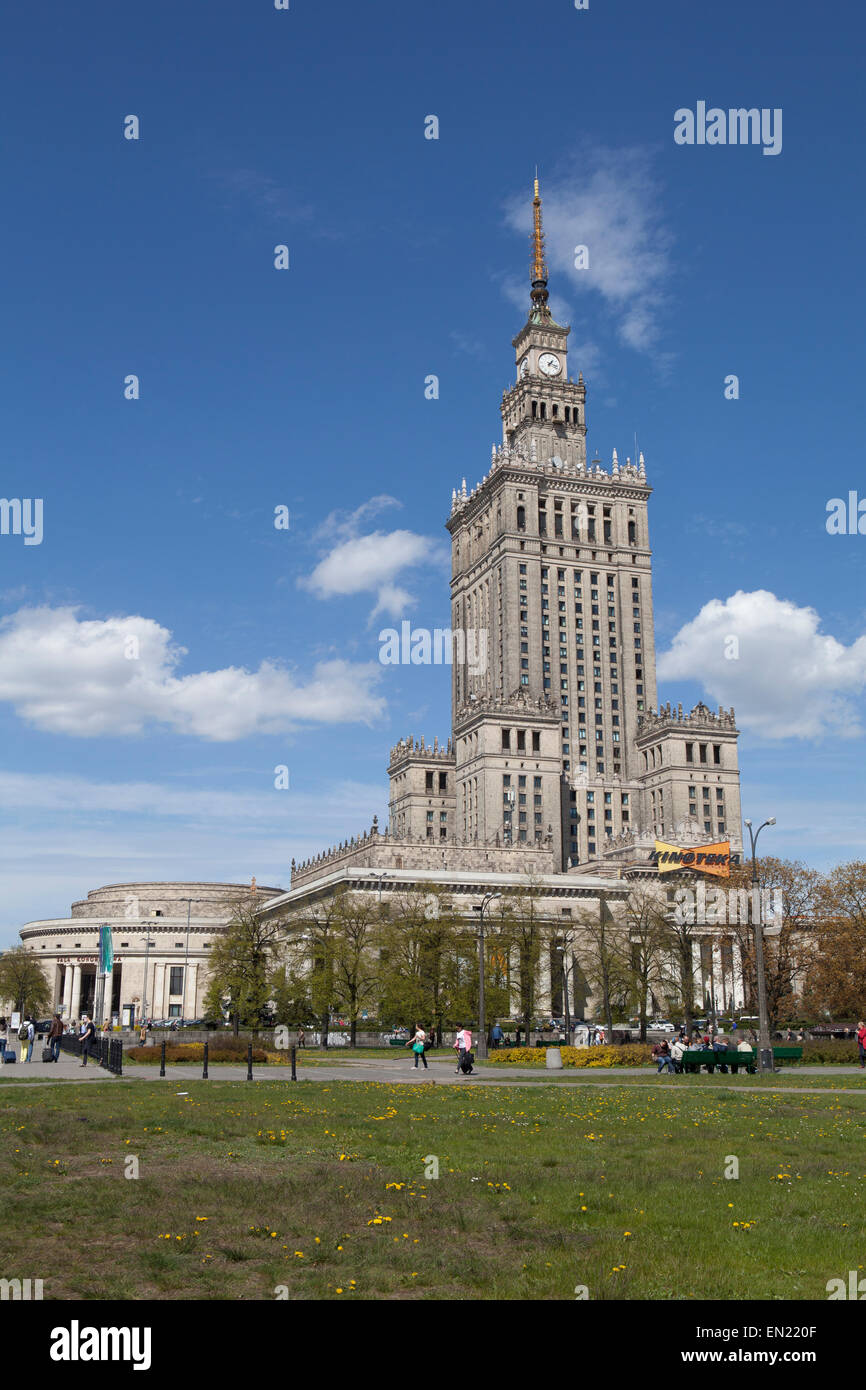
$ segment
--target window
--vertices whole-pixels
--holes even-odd
[[[540,732],[534,731],[532,734],[532,752],[540,752]]]
[[[685,758],[687,763],[694,763],[694,744],[686,741],[685,748]]]
[[[510,751],[510,729],[504,728],[502,730],[502,751]]]
[[[433,772],[428,770],[425,774],[425,790],[431,792],[433,791]]]
[[[169,993],[174,996],[183,994],[183,987],[184,967],[180,966],[172,966],[170,969],[170,978]]]
[[[447,790],[447,773],[443,772],[439,772],[439,789],[441,793]]]
[[[177,1018],[181,1017],[181,1004],[169,1004],[169,1018]]]
[[[713,744],[713,760],[715,765],[721,765],[721,746]]]

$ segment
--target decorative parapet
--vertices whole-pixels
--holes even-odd
[[[441,744],[435,737],[432,746],[426,744],[424,737],[416,738],[411,735],[399,741],[391,750],[389,767],[396,762],[405,758],[414,758],[425,761],[435,760],[440,761],[454,761],[455,756],[452,738],[447,739],[447,743]]]
[[[647,480],[644,455],[640,452],[638,464],[633,464],[628,457],[624,465],[620,465],[616,448],[613,452],[610,472],[602,468],[597,458],[587,465],[568,463],[560,459],[539,461],[534,446],[529,455],[509,445],[494,445],[492,449],[491,467],[472,491],[467,491],[467,479],[463,478],[461,488],[452,490],[451,515],[455,514],[468,504],[499,469],[509,466],[525,470],[529,469],[547,476],[566,476],[579,480],[603,484],[626,483],[632,485],[647,486]]]
[[[472,697],[457,709],[454,721],[455,727],[480,714],[486,714],[505,717],[533,717],[539,714],[557,719],[559,718],[559,703],[549,695],[534,697],[519,688],[505,699],[489,696]]]
[[[715,713],[700,701],[688,714],[684,713],[682,703],[677,704],[674,708],[669,701],[666,705],[660,707],[658,713],[650,711],[638,717],[637,740],[648,735],[654,735],[671,730],[678,731],[712,731],[737,733],[735,714],[733,707],[726,711],[721,705]]]
[[[499,868],[503,871],[525,872],[542,865],[545,872],[554,872],[554,852],[548,836],[540,843],[521,842],[504,844],[496,837],[493,842],[463,841],[453,838],[446,841],[431,842],[421,837],[393,836],[388,832],[379,832],[377,818],[371,829],[301,863],[291,862],[291,883],[293,887],[341,867],[358,864],[386,877],[389,870],[428,868]]]

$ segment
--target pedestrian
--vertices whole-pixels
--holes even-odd
[[[859,1057],[859,1064],[862,1070],[866,1065],[866,1023],[860,1021],[857,1026],[856,1035],[858,1045]]]
[[[92,1020],[88,1014],[84,1014],[82,1022],[80,1035],[82,1061],[81,1066],[86,1068],[91,1049],[96,1040],[96,1028]]]
[[[503,1039],[503,1031],[498,1022],[494,1024],[491,1033],[491,1038],[494,1049],[498,1049]]]
[[[8,1049],[8,1023],[6,1017],[0,1017],[0,1061],[5,1064],[6,1060],[6,1053]]]
[[[428,1069],[425,1053],[425,1045],[427,1037],[425,1030],[417,1026],[415,1031],[406,1044],[407,1047],[411,1047],[414,1055],[414,1060],[413,1065],[414,1069],[418,1069],[419,1057],[423,1064],[424,1070]]]
[[[461,1073],[466,1054],[471,1050],[471,1031],[464,1027],[460,1027],[457,1032],[454,1045],[457,1051],[458,1057],[458,1065],[456,1069],[457,1074]]]
[[[22,1045],[21,1061],[31,1062],[33,1052],[35,1036],[35,1023],[30,1014],[27,1014],[22,1025],[22,1029],[19,1029],[19,1037],[23,1045],[26,1041],[26,1058],[24,1046]]]
[[[297,1046],[300,1048],[305,1048],[306,1044],[306,1037],[304,1027],[299,1027],[298,1032]]]
[[[51,1055],[51,1060],[56,1063],[59,1059],[61,1039],[63,1035],[63,1024],[62,1019],[59,1013],[55,1013],[52,1021],[47,1040]]]
[[[146,1019],[143,1019],[140,1027],[139,1042],[141,1046],[147,1046],[147,1023]]]

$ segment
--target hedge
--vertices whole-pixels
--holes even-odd
[[[598,1067],[639,1067],[652,1062],[651,1047],[647,1044],[625,1044],[613,1046],[608,1045],[578,1048],[563,1045],[560,1049],[564,1066],[581,1068]],[[546,1067],[546,1049],[520,1047],[494,1050],[487,1059],[493,1064],[515,1064],[525,1066]]]

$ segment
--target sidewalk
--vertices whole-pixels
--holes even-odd
[[[473,1076],[456,1075],[451,1057],[430,1059],[428,1070],[417,1069],[406,1059],[351,1060],[297,1067],[298,1082],[356,1081],[414,1085],[434,1084],[470,1087],[477,1085],[553,1084],[570,1087],[585,1085],[615,1086],[626,1080],[639,1079],[647,1084],[682,1090],[690,1088],[690,1076],[659,1076],[649,1068],[592,1068],[589,1077],[582,1068],[551,1072],[543,1068],[501,1066],[477,1064]],[[15,1064],[7,1089],[28,1085],[47,1085],[73,1081],[86,1084],[111,1083],[121,1080],[92,1062],[84,1069],[77,1058],[62,1053],[59,1063]],[[857,1065],[826,1067],[785,1067],[782,1076],[791,1078],[821,1075],[828,1079],[861,1077],[866,1095],[866,1075]],[[168,1064],[164,1084],[178,1088],[203,1079],[201,1062],[193,1065]],[[253,1066],[253,1080],[292,1084],[290,1066]],[[122,1081],[160,1081],[158,1063],[125,1066]],[[209,1082],[246,1080],[246,1066],[215,1064],[210,1069]],[[706,1083],[692,1089],[725,1089],[737,1078],[720,1076],[708,1087]],[[766,1086],[738,1084],[736,1089],[752,1093],[766,1091]],[[793,1094],[815,1094],[815,1089],[784,1086]],[[0,1088],[8,1080],[0,1067]],[[846,1086],[845,1095],[862,1088]],[[820,1090],[832,1094],[832,1086]],[[17,1077],[27,1076],[27,1083]]]

